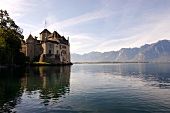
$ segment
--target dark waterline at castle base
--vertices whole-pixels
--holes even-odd
[[[69,63],[65,64],[67,63],[59,64],[38,64],[30,63],[32,64],[27,64],[27,66],[68,66],[73,65],[73,63]]]

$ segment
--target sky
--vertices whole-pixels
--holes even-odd
[[[66,37],[66,40],[69,36],[70,45],[70,49],[71,53],[83,54],[94,51],[104,52],[109,51],[116,51],[122,48],[128,48],[139,47],[145,44],[150,44],[165,39],[170,40],[170,0],[0,0],[0,9],[7,10],[10,16],[16,23],[19,26],[23,29],[23,34],[26,40],[30,33],[31,35],[39,37],[39,33],[46,28],[51,32],[56,31],[61,35]],[[48,23],[45,25],[45,21]]]

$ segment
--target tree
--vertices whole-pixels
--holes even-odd
[[[21,42],[23,41],[24,37],[22,34],[23,30],[18,26],[15,23],[9,16],[6,10],[5,11],[1,10],[0,11],[0,64],[19,64],[24,63],[24,58],[22,53],[20,52],[21,48]],[[21,58],[22,58],[22,59],[22,60],[17,60],[19,59]]]
[[[5,62],[3,61],[7,61],[4,59],[6,58],[5,55],[6,44],[5,40],[1,37],[0,38],[0,64],[4,64]]]

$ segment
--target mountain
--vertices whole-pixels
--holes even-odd
[[[79,54],[71,54],[72,62],[170,62],[170,40],[161,40],[156,43],[150,44],[146,44],[142,46],[139,48],[123,48],[118,51],[102,52],[104,53],[98,52],[92,52],[81,55]]]

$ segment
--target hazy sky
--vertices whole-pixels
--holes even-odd
[[[45,19],[47,22],[47,28],[52,32],[55,30],[66,37],[70,36],[71,49],[71,53],[79,53],[81,54],[93,51],[98,51],[102,52],[106,51],[119,50],[120,48],[139,47],[145,43],[149,44],[155,42],[159,40],[166,39],[170,40],[170,0],[0,0],[0,9],[7,10],[11,18],[24,30],[23,35],[27,38],[30,33],[34,36],[38,36],[39,38],[39,34],[45,27]]]

